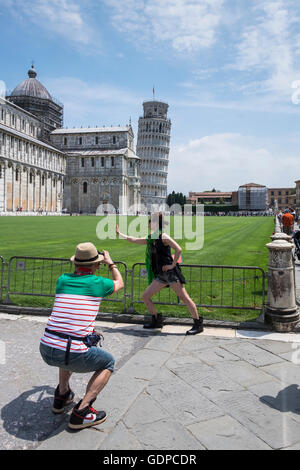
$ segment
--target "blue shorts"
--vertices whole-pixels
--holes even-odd
[[[74,372],[81,373],[93,372],[107,369],[113,372],[115,360],[111,354],[101,348],[94,346],[90,347],[87,352],[79,353],[70,352],[69,357],[69,363],[65,365],[65,351],[45,345],[40,342],[40,352],[43,359],[48,365],[57,367]]]

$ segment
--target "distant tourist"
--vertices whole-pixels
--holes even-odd
[[[160,213],[149,218],[149,229],[150,233],[147,238],[137,238],[125,235],[120,233],[118,225],[116,227],[116,233],[121,237],[131,242],[141,245],[146,245],[146,264],[148,276],[148,286],[142,295],[142,299],[148,310],[151,315],[151,322],[144,325],[144,328],[162,328],[162,315],[157,313],[151,298],[157,293],[165,287],[171,287],[176,294],[183,302],[187,307],[193,319],[193,327],[185,333],[189,335],[194,335],[203,331],[203,319],[199,317],[196,305],[188,294],[183,285],[186,282],[178,264],[181,252],[181,247],[168,235],[163,232],[163,215]],[[175,250],[174,260],[171,254],[171,247]]]
[[[294,219],[295,222],[296,219],[296,213],[294,209],[293,208],[289,208],[289,212],[293,215]]]
[[[282,231],[288,235],[292,235],[294,223],[294,218],[293,216],[287,208],[283,213],[281,220],[282,222]]]
[[[102,423],[106,418],[106,412],[95,410],[92,405],[99,393],[107,383],[114,369],[114,359],[111,354],[96,346],[100,339],[100,334],[94,331],[95,321],[102,298],[106,297],[123,288],[123,282],[122,277],[107,251],[100,254],[92,243],[82,243],[77,246],[75,254],[70,260],[75,263],[75,272],[63,274],[58,280],[56,286],[56,294],[53,309],[48,321],[44,334],[41,339],[40,350],[43,359],[48,365],[59,367],[59,383],[55,391],[52,411],[56,414],[62,413],[67,405],[73,401],[74,393],[69,386],[69,380],[73,372],[82,373],[94,372],[87,386],[85,394],[73,409],[68,426],[72,429],[81,429]],[[107,264],[112,273],[113,280],[95,275],[101,263]]]

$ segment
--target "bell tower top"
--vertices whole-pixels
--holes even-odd
[[[145,101],[143,104],[144,114],[143,118],[156,118],[167,119],[168,104],[163,102],[153,100],[151,101]]]

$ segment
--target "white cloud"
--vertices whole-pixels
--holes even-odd
[[[224,191],[236,191],[241,184],[253,182],[271,187],[290,187],[294,186],[296,168],[299,160],[299,156],[274,154],[269,150],[261,146],[254,138],[235,133],[225,133],[210,135],[190,141],[183,145],[171,147],[168,180],[168,191],[177,190],[186,194],[190,191],[200,191],[209,190],[214,187]]]
[[[216,33],[222,18],[222,14],[223,0],[166,0],[162,2],[161,0],[129,0],[125,2],[121,2],[118,0],[105,0],[106,4],[112,9],[112,18],[113,26],[120,31],[126,33],[127,38],[147,49],[152,48],[156,42],[161,48],[164,44],[169,47],[171,45],[174,51],[182,53],[186,53],[195,52],[213,45],[216,39]]]
[[[285,97],[290,94],[291,83],[298,78],[300,78],[300,69],[298,61],[297,52],[299,41],[299,33],[295,32],[293,27],[298,20],[295,10],[296,6],[295,2],[276,0],[261,2],[256,2],[252,13],[254,17],[251,25],[248,25],[242,34],[241,41],[237,48],[238,52],[236,62],[233,67],[237,70],[242,71],[250,71],[254,74],[260,73],[265,76],[261,79],[261,91],[275,93],[274,99]]]
[[[21,0],[4,0],[11,13],[22,21],[29,22],[51,33],[54,33],[60,37],[80,47],[84,47],[87,51],[86,45],[92,47],[94,52],[100,49],[101,43],[99,33],[95,31],[84,11],[85,1],[71,0],[31,0],[30,4]]]
[[[233,14],[231,28],[227,28],[227,34],[223,35],[224,44],[226,48],[222,56],[218,55],[218,60],[209,59],[207,65],[200,62],[200,66],[195,66],[190,76],[179,84],[183,90],[185,98],[181,98],[182,103],[190,101],[190,106],[206,106],[211,108],[247,109],[252,111],[286,113],[298,113],[293,100],[293,84],[300,80],[300,67],[299,54],[300,35],[298,26],[300,17],[300,7],[295,0],[253,0],[247,9],[240,9],[235,18]],[[220,51],[222,47],[219,40],[218,47],[212,51]]]

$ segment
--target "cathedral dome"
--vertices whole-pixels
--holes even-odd
[[[10,96],[14,97],[19,96],[26,96],[51,100],[53,99],[47,90],[36,78],[37,73],[33,66],[29,69],[28,74],[29,78],[25,80],[15,87]]]

